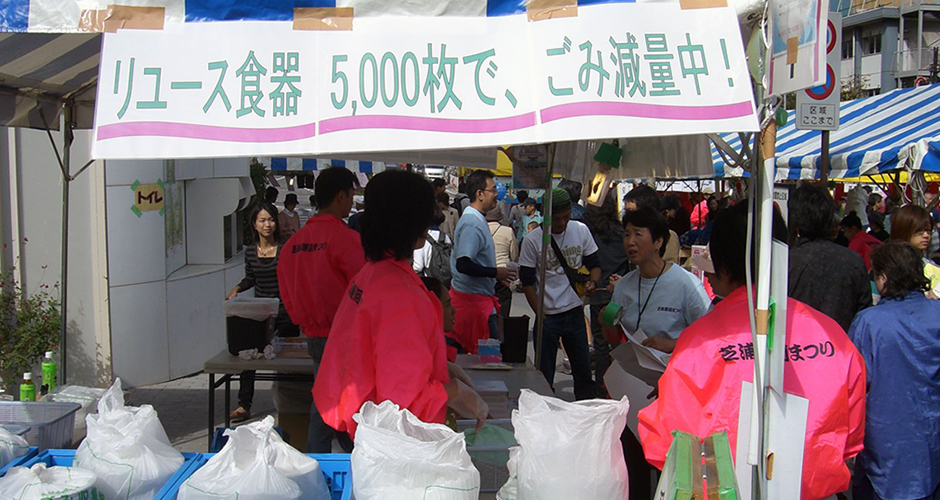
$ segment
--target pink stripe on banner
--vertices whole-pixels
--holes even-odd
[[[104,140],[123,137],[146,136],[174,137],[214,141],[237,142],[264,143],[286,142],[309,138],[316,136],[315,123],[289,127],[267,129],[226,127],[180,123],[158,122],[129,122],[104,125],[98,128],[97,140]]]
[[[749,115],[753,113],[753,108],[750,102],[746,101],[732,104],[709,106],[683,106],[613,102],[596,102],[564,104],[543,109],[540,113],[542,123],[569,118],[592,116],[615,116],[662,119],[667,120],[709,120],[735,118]]]
[[[536,126],[536,118],[535,111],[518,116],[493,119],[461,119],[397,116],[355,116],[327,119],[319,123],[320,134],[361,129],[387,129],[455,133],[489,133],[511,131]]]

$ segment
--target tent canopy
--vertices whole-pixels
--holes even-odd
[[[830,179],[854,178],[896,170],[940,172],[940,83],[930,86],[899,89],[880,95],[840,103],[840,128],[830,134]],[[789,111],[787,125],[778,130],[777,141],[776,180],[816,179],[820,177],[821,131],[796,130],[795,111]],[[728,166],[713,147],[712,156],[717,177],[741,176],[741,169]],[[741,143],[738,134],[719,134],[732,147],[740,151]]]
[[[93,124],[94,106],[101,39],[101,35],[96,33],[74,34],[39,33],[34,34],[0,33],[0,125],[44,129],[58,129],[58,115],[63,103],[72,99],[77,128],[91,128]],[[2,7],[0,7],[0,26],[2,26]]]

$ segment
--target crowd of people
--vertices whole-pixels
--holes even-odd
[[[653,491],[652,467],[662,468],[675,429],[703,437],[725,430],[735,448],[742,382],[752,382],[754,354],[747,289],[758,277],[753,243],[748,257],[748,203],[712,192],[688,200],[638,184],[621,200],[609,194],[600,206],[581,204],[578,184],[566,181],[551,191],[551,218],[542,224],[541,199],[517,191],[515,203],[502,203],[493,173],[478,169],[464,179],[457,197],[450,196],[445,183],[400,170],[375,175],[365,188],[363,209],[349,222],[359,180],[343,167],[321,171],[314,187],[317,212],[301,225],[295,221],[296,196],[288,195],[283,212],[262,202],[250,214],[255,244],[246,249],[246,276],[228,298],[254,287],[256,295],[282,298],[277,335],[305,335],[315,370],[307,452],[329,453],[334,437],[348,451],[354,444],[357,411],[365,401],[391,400],[427,422],[444,422],[448,412],[483,423],[489,410],[455,360],[458,353],[476,353],[480,340],[500,339],[517,290],[534,311],[545,304],[538,368],[553,388],[559,347],[563,348],[578,400],[609,396],[602,377],[611,363],[610,350],[627,340],[624,329],[645,346],[672,355],[649,401],[630,401],[639,411],[638,436],[628,429],[622,438],[630,479],[630,498],[650,499]],[[774,211],[773,237],[789,248],[785,391],[809,400],[804,449],[802,499],[824,499],[851,488],[856,499],[939,499],[940,490],[940,301],[940,268],[929,258],[936,248],[937,220],[927,209],[859,189],[837,203],[824,185],[806,183],[793,188],[786,213]],[[703,258],[695,262],[706,277],[705,282],[689,271],[688,246],[707,245]],[[250,393],[246,388],[232,417],[246,418],[250,413]],[[604,327],[599,318],[615,304],[620,325]],[[543,228],[550,231],[548,256],[542,256]],[[846,462],[856,457],[853,474]]]

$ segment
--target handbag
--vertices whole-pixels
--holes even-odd
[[[568,263],[561,251],[556,241],[551,237],[551,245],[556,257],[563,269],[571,287],[572,287],[579,297],[584,297],[586,294],[586,285],[590,280],[590,271],[583,265],[577,270],[573,269]]]

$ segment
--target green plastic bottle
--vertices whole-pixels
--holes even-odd
[[[45,353],[45,358],[41,365],[42,375],[42,379],[41,394],[45,395],[52,392],[56,388],[57,370],[57,365],[53,357],[53,351],[49,351]]]
[[[23,380],[20,386],[20,401],[24,402],[27,401],[36,401],[36,387],[32,380],[32,372],[26,372],[23,376]]]

